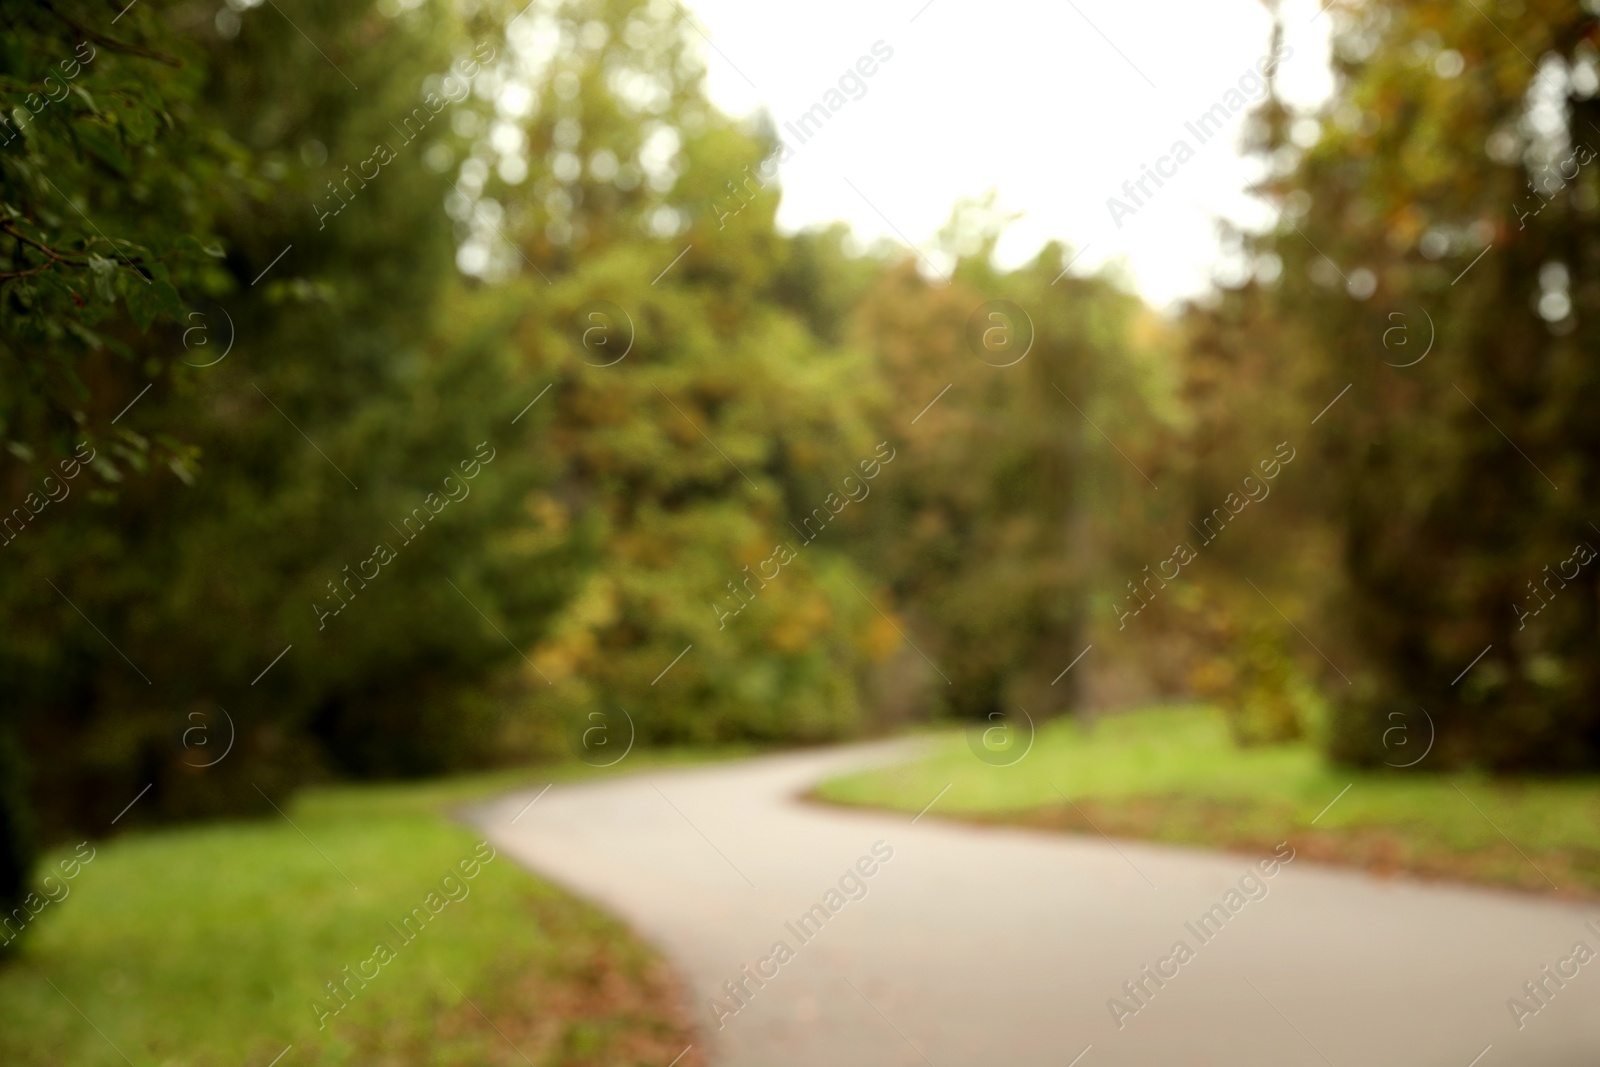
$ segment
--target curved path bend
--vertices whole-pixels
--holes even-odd
[[[610,908],[665,951],[687,980],[711,1062],[719,1067],[1101,1067],[1166,1064],[1295,1067],[1592,1067],[1600,1062],[1600,960],[1560,984],[1549,978],[1580,942],[1600,952],[1600,909],[1479,889],[1428,885],[1293,862],[1230,899],[1252,867],[1252,858],[1150,844],[967,826],[899,814],[829,809],[794,799],[817,780],[864,763],[903,758],[914,749],[899,742],[806,752],[567,785],[505,797],[472,812],[493,843],[520,863]],[[1518,1027],[1506,1002],[1542,978],[1546,1004]],[[1114,1022],[1110,997],[1134,1008],[1123,983],[1143,981],[1142,1008]],[[1190,927],[1219,903],[1229,918],[1204,942]],[[728,997],[724,983],[744,980],[744,1005]],[[1193,952],[1182,964],[1171,953],[1179,940]],[[772,949],[781,940],[793,954],[779,962]]]

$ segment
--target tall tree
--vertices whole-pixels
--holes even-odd
[[[1579,5],[1540,0],[1518,5],[1519,15],[1431,0],[1334,8],[1336,94],[1317,117],[1267,110],[1260,143],[1278,170],[1268,184],[1286,220],[1257,247],[1283,263],[1274,312],[1300,324],[1308,373],[1298,402],[1307,417],[1350,390],[1316,428],[1318,446],[1304,462],[1317,471],[1327,519],[1339,535],[1344,584],[1329,621],[1343,617],[1350,686],[1341,685],[1334,751],[1353,760],[1381,760],[1385,728],[1427,709],[1439,730],[1439,763],[1509,767],[1591,767],[1600,757],[1600,568],[1592,562],[1600,539],[1584,502],[1594,497],[1599,439],[1589,409],[1600,380],[1593,359],[1600,295],[1596,218],[1600,189],[1595,16]]]

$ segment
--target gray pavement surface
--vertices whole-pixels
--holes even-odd
[[[1600,907],[1372,876],[1295,860],[1263,878],[1254,858],[1142,843],[945,823],[936,817],[833,809],[795,800],[812,783],[851,767],[909,755],[907,742],[837,748],[555,786],[528,808],[536,789],[477,808],[472,817],[504,854],[611,910],[665,952],[688,982],[703,1042],[715,1067],[1069,1067],[1157,1064],[1316,1067],[1591,1067],[1600,1063],[1600,959],[1581,965],[1573,955],[1578,942],[1600,953]],[[1538,1011],[1515,1020],[1507,1002],[1514,996]],[[1543,981],[1542,1005],[1523,988]],[[1194,925],[1218,905],[1226,917]],[[743,981],[739,1000],[724,984]],[[1143,982],[1137,1001],[1124,987]]]

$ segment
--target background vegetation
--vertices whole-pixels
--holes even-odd
[[[1020,746],[1008,754],[1009,765],[974,760],[967,736],[940,735],[929,755],[901,766],[855,773],[821,784],[815,797],[836,804],[873,806],[989,824],[1017,825],[1117,839],[1134,838],[1259,855],[1287,840],[1300,855],[1318,862],[1361,867],[1382,875],[1409,874],[1592,900],[1600,896],[1600,781],[1591,775],[1512,779],[1472,771],[1422,775],[1330,765],[1319,748],[1303,740],[1242,747],[1229,730],[1228,717],[1212,707],[1183,705],[1110,715],[1090,723],[1062,718],[1041,729],[1026,756]]]
[[[746,180],[778,147],[771,125],[731,121],[708,104],[689,30],[671,2],[541,0],[532,6],[416,0],[309,8],[292,23],[272,6],[145,0],[118,16],[90,0],[2,1],[0,91],[9,121],[0,150],[0,629],[0,911],[18,905],[41,847],[159,821],[270,813],[261,798],[330,777],[420,775],[565,751],[594,712],[628,711],[643,742],[822,741],[922,718],[1042,717],[1158,697],[1205,695],[1241,744],[1311,743],[1332,759],[1372,768],[1389,759],[1395,717],[1429,709],[1437,743],[1412,774],[1590,769],[1600,757],[1600,573],[1574,546],[1600,542],[1584,503],[1596,490],[1594,315],[1600,296],[1597,22],[1588,7],[1528,0],[1506,36],[1470,4],[1401,0],[1336,7],[1336,93],[1320,114],[1296,114],[1270,95],[1249,128],[1277,224],[1234,236],[1217,292],[1169,317],[1148,310],[1113,276],[1064,275],[1072,250],[1053,245],[1016,271],[992,264],[1002,219],[983,201],[956,207],[934,266],[897,248],[859,251],[839,228],[785,236],[773,226],[779,188]],[[984,342],[994,300],[1014,305],[1000,347]],[[1285,461],[1261,501],[1241,503],[1272,457]],[[395,557],[358,578],[381,544]],[[1171,577],[1175,543],[1195,556]],[[892,454],[868,483],[861,462]]]
[[[0,974],[0,998],[7,1024],[0,1032],[0,1053],[7,1063],[113,1065],[133,1061],[189,1064],[268,1063],[293,1045],[285,1062],[321,1065],[386,1063],[511,1065],[669,1062],[691,1043],[681,991],[665,964],[616,921],[524,872],[449,817],[451,808],[508,788],[546,785],[552,776],[499,773],[404,786],[349,786],[309,790],[275,820],[157,829],[98,846],[29,940],[27,953]],[[439,890],[447,871],[457,875],[453,899],[408,943],[390,929]],[[312,1007],[340,1008],[326,984],[345,983],[346,1006],[324,1019]],[[395,958],[374,967],[376,941],[390,944]],[[704,1063],[695,1049],[680,1064]]]

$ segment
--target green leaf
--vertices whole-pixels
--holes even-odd
[[[196,476],[192,469],[182,459],[175,457],[168,460],[168,466],[171,471],[186,486],[193,487],[196,483]]]
[[[130,170],[128,162],[113,132],[107,127],[99,123],[90,122],[79,124],[75,131],[80,141],[92,155],[99,159],[120,175],[126,176]]]
[[[139,330],[143,332],[159,317],[176,319],[181,312],[181,302],[175,289],[162,277],[147,279],[137,275],[129,275],[124,278],[123,289],[128,308]]]
[[[137,452],[144,452],[149,450],[149,439],[135,431],[120,426],[117,430],[118,435]]]
[[[91,462],[91,467],[105,480],[112,483],[118,483],[122,481],[122,474],[102,453],[96,455]]]
[[[226,253],[220,242],[215,241],[206,245],[193,235],[185,234],[177,239],[173,244],[173,248],[187,252],[198,252],[210,257],[221,259],[225,257]]]
[[[104,300],[108,302],[114,301],[115,297],[113,282],[116,266],[115,261],[91,252],[88,256],[90,267],[93,273],[96,292]]]
[[[127,142],[132,145],[148,143],[153,140],[159,128],[159,122],[156,114],[147,108],[132,101],[124,101],[122,109],[116,112],[119,123],[124,129]]]

